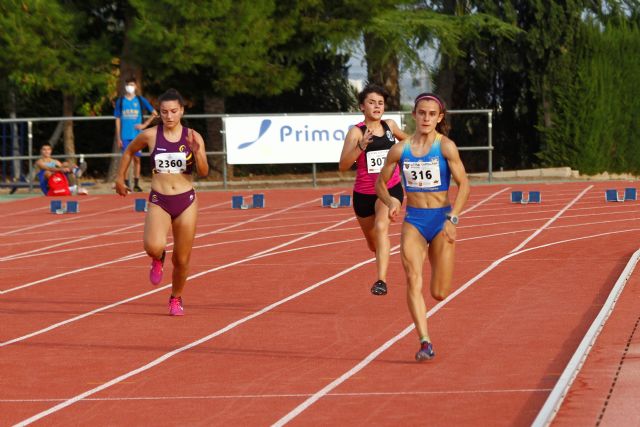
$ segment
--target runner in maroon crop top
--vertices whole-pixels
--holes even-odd
[[[181,118],[184,113],[184,100],[175,89],[170,89],[159,98],[161,124],[145,130],[130,143],[123,154],[116,181],[116,192],[124,197],[129,190],[125,185],[125,174],[134,154],[147,146],[150,150],[153,173],[152,177],[148,211],[145,218],[144,239],[144,249],[152,259],[150,274],[150,281],[157,286],[162,280],[163,267],[168,232],[171,227],[174,241],[172,259],[173,268],[172,281],[172,291],[169,301],[169,315],[183,315],[182,295],[188,272],[188,265],[196,230],[197,210],[197,200],[193,185],[192,171],[194,167],[200,177],[206,177],[209,171],[203,139],[199,133],[181,125]]]
[[[387,92],[379,85],[367,85],[358,96],[360,108],[364,115],[364,121],[350,129],[345,139],[338,168],[342,171],[349,170],[355,162],[357,166],[357,173],[353,191],[353,205],[355,214],[370,250],[376,254],[377,279],[371,288],[373,295],[385,295],[387,291],[386,279],[390,253],[390,242],[388,231],[390,223],[387,206],[377,199],[375,184],[387,153],[396,143],[396,139],[403,140],[408,137],[392,119],[382,120]],[[394,179],[389,182],[389,191],[402,204],[404,195],[398,172],[396,170]]]

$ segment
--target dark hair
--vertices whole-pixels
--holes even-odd
[[[170,88],[161,95],[158,99],[158,103],[161,104],[162,102],[169,101],[178,101],[179,105],[180,104],[183,108],[185,104],[184,99],[181,95],[176,89]]]
[[[48,142],[45,142],[40,146],[40,150],[41,149],[46,146],[48,146],[52,148],[54,147]]]
[[[448,135],[450,128],[449,124],[447,122],[447,118],[446,114],[447,110],[446,106],[443,100],[437,95],[433,93],[425,93],[420,94],[416,97],[414,102],[413,113],[415,113],[417,105],[420,101],[425,100],[430,100],[434,101],[438,104],[440,108],[440,112],[444,115],[442,119],[436,126],[436,131],[444,135]]]
[[[367,96],[372,93],[375,93],[383,97],[386,103],[386,101],[389,95],[387,91],[381,86],[376,84],[368,84],[358,95],[358,101],[360,105],[364,103]]]
[[[132,82],[137,84],[137,79],[132,74],[125,79],[125,84],[130,83]]]

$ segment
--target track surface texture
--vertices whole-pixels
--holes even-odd
[[[350,189],[336,188],[254,191],[265,194],[265,209],[232,210],[230,192],[200,192],[198,225],[184,297],[185,317],[167,316],[172,266],[168,255],[163,282],[156,288],[148,283],[149,260],[142,248],[144,214],[133,211],[134,198],[107,195],[80,197],[80,214],[55,215],[48,212],[49,198],[21,199],[0,204],[0,378],[0,426],[19,425],[222,425],[530,426],[640,243],[640,202],[605,203],[604,189],[629,186],[627,182],[474,186],[459,226],[452,294],[442,302],[433,301],[428,292],[429,266],[425,266],[425,295],[436,358],[423,364],[413,361],[419,344],[405,302],[405,280],[398,250],[401,220],[390,227],[392,249],[387,296],[372,296],[369,288],[375,280],[375,263],[350,208],[321,208],[321,194],[350,194]],[[640,271],[633,274],[552,423],[556,425],[640,425],[640,410],[632,397],[638,390]],[[541,190],[541,204],[511,204],[508,197],[512,190]]]

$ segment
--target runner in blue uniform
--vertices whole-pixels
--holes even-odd
[[[443,300],[450,293],[454,264],[456,229],[460,215],[470,193],[469,182],[455,143],[447,137],[446,109],[442,100],[436,94],[424,93],[416,98],[413,111],[416,127],[415,133],[402,144],[397,144],[389,152],[376,185],[378,197],[388,206],[390,219],[394,220],[400,211],[400,202],[390,195],[386,184],[391,178],[396,166],[400,167],[407,198],[407,210],[401,233],[401,250],[403,266],[407,277],[407,303],[420,340],[420,348],[415,357],[419,361],[431,359],[435,354],[427,329],[426,306],[422,292],[423,282],[423,264],[428,255],[431,266],[430,292],[435,300]],[[451,176],[458,185],[458,191],[452,207],[450,203],[448,193]]]

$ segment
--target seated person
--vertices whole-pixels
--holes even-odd
[[[78,179],[82,174],[86,168],[86,163],[82,163],[80,167],[72,165],[67,162],[61,162],[51,157],[52,151],[52,146],[48,143],[44,143],[40,150],[41,158],[36,161],[35,165],[37,169],[36,174],[40,183],[40,187],[44,194],[47,195],[49,188],[48,182],[51,177],[58,172],[60,172],[66,175],[73,176],[74,185],[69,187],[69,191],[84,195],[88,194],[87,190],[81,187],[80,187]]]

